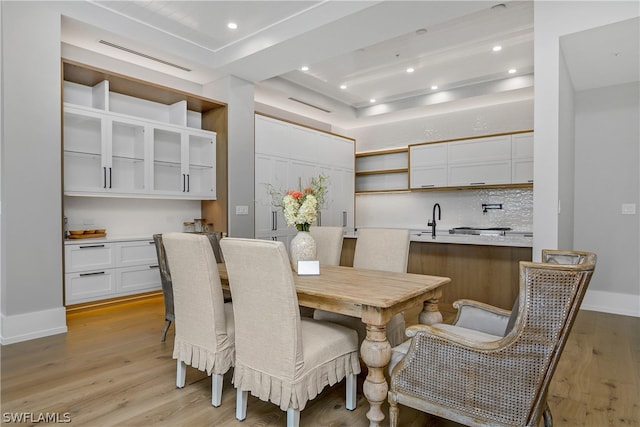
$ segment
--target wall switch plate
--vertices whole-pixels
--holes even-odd
[[[236,207],[236,215],[248,215],[249,213],[249,207],[247,206],[239,205],[237,206]]]
[[[621,213],[624,215],[635,215],[636,213],[636,204],[630,203],[624,203],[623,205],[622,203]]]

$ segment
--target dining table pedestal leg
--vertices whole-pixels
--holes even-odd
[[[390,362],[391,354],[391,346],[386,335],[386,326],[378,326],[366,324],[367,333],[366,337],[361,346],[361,356],[368,369],[368,373],[363,386],[363,392],[369,403],[370,407],[366,415],[370,422],[370,427],[380,426],[385,417],[380,405],[387,399],[388,385],[385,378],[384,370]]]
[[[430,325],[443,322],[443,318],[442,314],[439,310],[439,305],[438,307],[439,300],[442,294],[442,290],[437,290],[434,297],[424,301],[423,305],[423,309],[420,313],[418,319],[420,324]]]

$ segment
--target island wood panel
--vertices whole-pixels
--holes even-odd
[[[519,280],[519,261],[532,261],[532,249],[527,247],[494,246],[420,242],[411,242],[407,272],[448,277],[452,280],[444,289],[440,304],[447,306],[459,299],[472,299],[510,310],[518,294]],[[355,247],[357,239],[344,238],[340,265],[352,266]]]

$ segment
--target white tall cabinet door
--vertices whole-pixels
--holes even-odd
[[[184,153],[182,132],[178,128],[155,126],[152,129],[152,134],[151,155],[153,160],[152,165],[152,180],[153,184],[152,191],[157,194],[172,195],[183,195],[187,187],[187,181],[185,172],[183,166],[183,157]]]
[[[288,177],[289,161],[279,157],[260,154],[255,157],[255,233],[257,238],[269,238],[274,235],[288,232],[286,223],[281,209],[277,208],[273,205],[271,196],[268,191],[270,184],[276,191],[286,191],[289,181]]]
[[[211,132],[183,131],[183,174],[186,175],[186,185],[184,193],[188,193],[191,196],[202,199],[216,199],[216,178],[215,174],[216,158],[216,141],[215,134]]]
[[[146,142],[147,129],[143,122],[117,117],[108,118],[107,135],[108,143],[109,166],[105,173],[106,186],[110,192],[126,194],[142,194],[147,191]]]
[[[277,190],[302,189],[310,185],[311,178],[316,178],[321,174],[328,176],[328,191],[326,205],[320,207],[319,224],[326,226],[354,227],[354,145],[352,140],[263,116],[255,115],[255,137],[256,213],[255,232],[256,238],[291,239],[296,233],[295,227],[288,227],[288,235],[280,227],[281,220],[286,228],[281,210],[273,207],[270,198],[262,193],[265,183],[271,183]],[[279,226],[274,231],[271,227],[275,220]],[[286,181],[283,176],[283,171],[287,171]]]

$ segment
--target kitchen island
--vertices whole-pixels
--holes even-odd
[[[407,272],[414,273],[450,277],[451,281],[443,292],[440,302],[447,306],[459,299],[472,299],[510,310],[518,294],[519,280],[519,261],[532,261],[532,237],[530,233],[520,232],[508,233],[504,236],[470,235],[455,235],[438,232],[433,240],[430,231],[412,230]],[[343,243],[341,265],[352,266],[357,237],[355,233],[346,233]]]

